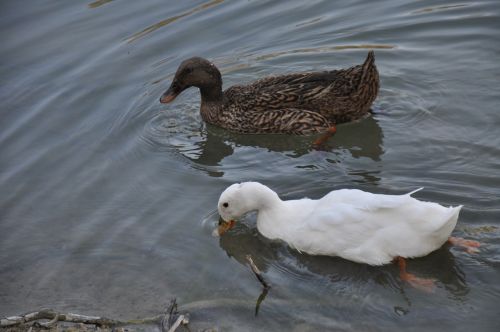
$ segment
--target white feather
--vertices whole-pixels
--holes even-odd
[[[230,186],[221,195],[218,206],[219,212],[224,220],[235,219],[250,211],[258,210],[257,225],[259,232],[267,238],[283,240],[300,252],[316,255],[339,256],[352,261],[374,265],[380,265],[390,263],[392,259],[399,256],[408,258],[424,256],[439,248],[446,242],[455,226],[462,206],[447,208],[435,203],[420,201],[410,196],[421,188],[404,195],[390,195],[374,194],[354,189],[345,189],[333,191],[318,200],[307,199],[282,201],[274,191],[257,182],[247,182]],[[226,208],[223,203],[228,203]]]

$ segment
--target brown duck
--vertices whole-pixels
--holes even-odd
[[[317,72],[308,72],[265,77],[247,85],[234,85],[223,92],[221,74],[214,64],[200,57],[194,57],[186,60],[181,63],[169,88],[161,97],[160,103],[170,103],[185,89],[194,86],[200,88],[201,98],[201,115],[204,121],[239,133],[274,133],[303,135],[321,133],[334,134],[336,124],[359,119],[368,113],[371,105],[377,96],[379,88],[379,76],[375,63],[374,53],[370,50],[364,63],[346,69]]]

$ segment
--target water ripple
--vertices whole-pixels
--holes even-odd
[[[131,43],[157,30],[158,29],[168,25],[182,18],[186,17],[195,13],[209,8],[217,5],[223,2],[225,0],[211,0],[190,10],[183,13],[166,19],[152,25],[139,32],[136,33],[124,40],[128,43]]]

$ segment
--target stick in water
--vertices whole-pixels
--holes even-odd
[[[249,263],[252,270],[252,271],[255,275],[259,281],[263,286],[266,290],[271,288],[269,284],[267,283],[263,277],[261,272],[258,268],[253,261],[251,255],[246,255],[246,258]]]

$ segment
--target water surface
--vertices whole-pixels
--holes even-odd
[[[222,330],[317,330],[374,331],[425,330],[493,331],[499,326],[500,274],[500,138],[499,134],[500,74],[500,4],[496,1],[307,1],[147,1],[104,0],[98,1],[37,1],[29,3],[3,0],[0,6],[1,55],[0,60],[0,316],[13,315],[42,307],[122,318],[143,317],[160,313],[173,296],[191,312],[194,328],[218,327]],[[218,196],[229,184],[251,179],[267,184],[285,198],[319,197],[333,189],[356,188],[378,193],[399,194],[423,187],[416,197],[449,205],[464,205],[455,234],[482,242],[481,252],[475,256],[448,246],[409,264],[410,272],[437,280],[437,291],[429,295],[400,282],[396,266],[370,267],[336,258],[304,256],[279,243],[270,242],[257,234],[252,214],[220,240],[211,236]],[[196,54],[210,59],[222,70],[225,88],[271,74],[347,67],[362,62],[370,48],[375,50],[382,88],[374,106],[376,114],[363,120],[341,126],[322,152],[310,149],[312,138],[268,135],[249,136],[233,134],[202,122],[199,113],[199,91],[188,90],[168,106],[158,103],[180,61]],[[273,286],[255,318],[254,307],[261,289],[244,260],[249,253]]]

